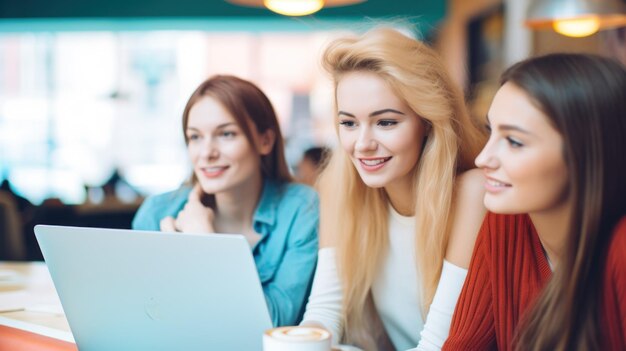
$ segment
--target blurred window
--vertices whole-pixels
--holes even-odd
[[[69,204],[82,203],[88,195],[86,189],[101,186],[116,169],[128,183],[143,195],[175,189],[189,176],[190,170],[181,130],[181,114],[188,97],[199,83],[212,74],[232,74],[254,81],[268,94],[276,109],[289,147],[300,148],[290,152],[292,165],[304,149],[312,143],[328,143],[326,139],[335,137],[332,126],[332,87],[318,65],[323,46],[339,32],[258,33],[238,32],[162,31],[112,32],[93,31],[89,32],[24,33],[0,33],[0,177],[8,177],[17,191],[35,204],[53,196]]]

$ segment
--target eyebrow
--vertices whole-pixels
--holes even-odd
[[[513,125],[503,124],[505,125],[500,125],[498,126],[498,130],[507,131],[516,131],[525,134],[530,135],[532,134],[528,131],[520,127]],[[491,127],[491,123],[488,116],[486,116],[487,124]]]
[[[386,109],[378,110],[373,112],[369,114],[369,117],[374,117],[382,114],[389,113],[393,113],[402,115],[406,114],[402,112],[394,109],[388,108]],[[338,111],[338,115],[345,115],[350,117],[354,117],[356,116],[352,114],[344,111]]]
[[[511,125],[501,125],[497,127],[499,130],[508,131],[515,131],[530,135],[531,133],[528,131],[524,129],[517,126]]]
[[[236,123],[234,122],[226,122],[228,123],[224,123],[217,126],[216,127],[215,129],[221,129],[227,127],[231,125],[236,125]],[[191,126],[188,126],[187,129],[190,130],[200,130],[199,128]]]

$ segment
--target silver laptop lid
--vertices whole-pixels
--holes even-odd
[[[201,235],[109,229],[37,225],[34,230],[78,347],[83,351],[100,350],[262,350],[262,333],[272,326],[261,285],[249,245],[242,235],[222,234]]]

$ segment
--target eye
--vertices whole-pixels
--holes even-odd
[[[222,139],[232,139],[239,135],[238,131],[230,129],[222,129],[216,131],[216,136]]]
[[[350,120],[342,120],[338,123],[342,126],[348,128],[352,128],[356,126],[356,123],[354,121]]]
[[[492,128],[491,128],[490,124],[485,124],[484,127],[490,134],[492,132]]]
[[[194,133],[190,134],[189,133],[187,137],[189,141],[195,141],[199,139],[201,137],[198,134]]]
[[[390,127],[398,124],[398,122],[394,120],[379,120],[376,124],[382,127]]]
[[[511,137],[506,137],[506,139],[509,144],[512,148],[520,148],[524,146],[521,142]]]

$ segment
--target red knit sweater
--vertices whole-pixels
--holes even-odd
[[[511,350],[514,333],[522,315],[531,305],[552,274],[535,229],[528,215],[501,215],[488,213],[478,236],[468,274],[454,313],[449,337],[442,350]],[[618,224],[610,246],[604,280],[603,297],[602,327],[606,331],[602,338],[612,350],[626,350],[626,216]]]

